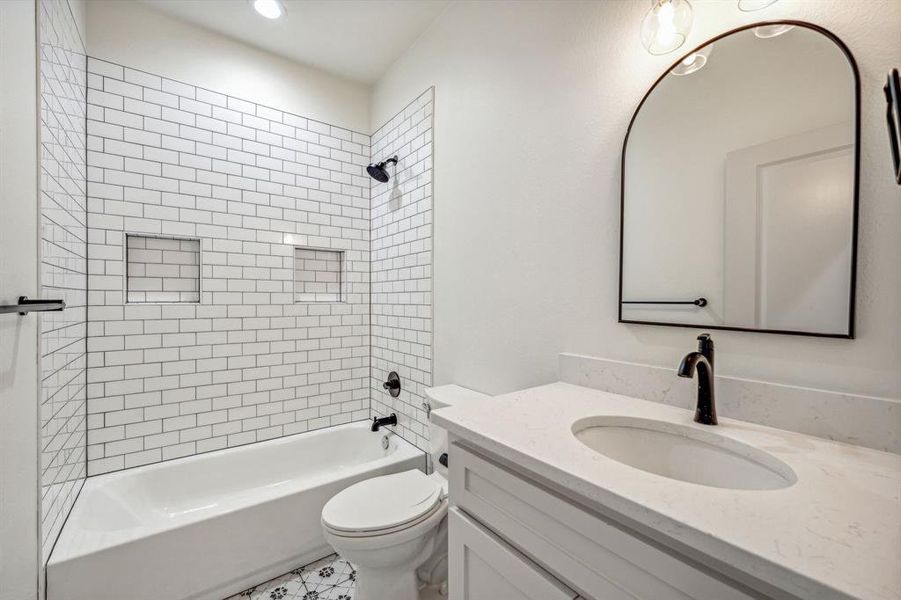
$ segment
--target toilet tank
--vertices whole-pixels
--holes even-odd
[[[468,403],[488,400],[492,397],[454,384],[425,388],[425,395],[432,410],[437,410],[444,407],[462,405]],[[448,451],[448,440],[447,433],[442,427],[436,426],[430,417],[429,422],[429,432],[431,463],[435,472],[439,473],[446,477],[447,469],[439,463],[439,457]]]

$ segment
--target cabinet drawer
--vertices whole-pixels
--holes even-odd
[[[585,596],[606,600],[758,600],[763,597],[733,586],[714,575],[703,571],[662,549],[575,505],[540,486],[455,443],[451,447],[450,470],[450,490],[451,502],[490,527],[495,532]]]
[[[576,594],[483,527],[466,516],[455,507],[449,510],[449,550],[450,600],[574,600]]]

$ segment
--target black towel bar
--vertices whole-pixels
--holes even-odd
[[[622,301],[622,304],[638,304],[661,305],[694,305],[700,307],[705,307],[708,303],[707,299],[703,297],[700,297],[694,300],[680,301]]]
[[[0,305],[0,314],[18,313],[20,315],[25,315],[30,312],[63,311],[66,307],[65,303],[62,299],[48,300],[31,300],[24,296],[20,296],[17,304],[11,305]]]

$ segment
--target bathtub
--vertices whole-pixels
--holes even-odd
[[[321,531],[320,516],[324,504],[334,494],[353,483],[377,475],[425,467],[425,454],[396,435],[389,435],[387,449],[383,449],[384,432],[372,433],[365,421],[88,478],[54,548],[47,566],[47,600],[219,600],[331,553]]]

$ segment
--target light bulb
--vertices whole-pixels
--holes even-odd
[[[669,53],[678,48],[684,43],[692,24],[692,9],[688,0],[652,0],[651,8],[643,19],[641,27],[641,40],[643,45],[649,53],[657,55]]]
[[[285,11],[284,7],[279,0],[253,0],[252,4],[257,13],[268,19],[276,19],[282,16]]]

